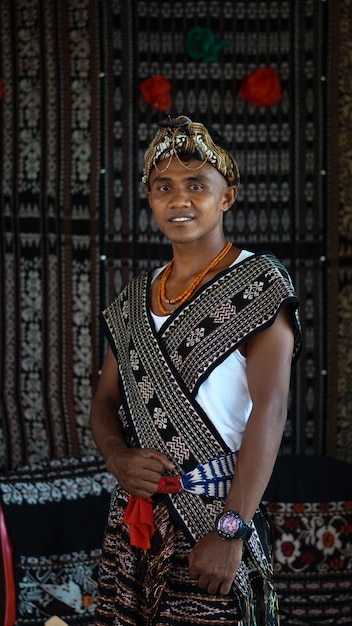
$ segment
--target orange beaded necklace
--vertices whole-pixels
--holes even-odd
[[[213,269],[226,255],[232,247],[232,244],[229,240],[221,251],[209,264],[192,282],[180,295],[173,299],[166,298],[166,283],[172,271],[174,264],[174,259],[172,259],[168,266],[165,269],[160,279],[158,291],[158,305],[163,314],[171,314],[172,311],[169,310],[164,307],[163,303],[171,305],[179,305],[187,301],[191,296],[201,282],[205,275]]]

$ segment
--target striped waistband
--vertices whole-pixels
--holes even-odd
[[[177,493],[182,491],[186,491],[190,493],[212,497],[226,497],[231,485],[237,458],[237,452],[230,452],[226,454],[206,462],[198,465],[192,470],[181,476],[165,476],[160,480],[157,493]]]

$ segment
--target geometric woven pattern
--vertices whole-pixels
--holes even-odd
[[[1,405],[0,456],[2,464],[9,469],[51,458],[78,456],[96,451],[87,425],[92,386],[97,376],[98,347],[97,334],[99,260],[98,233],[99,135],[99,24],[98,9],[95,3],[75,0],[69,3],[16,0],[0,4],[0,69],[4,82],[4,96],[0,104],[1,212],[0,266],[1,306]]]
[[[170,258],[170,248],[158,231],[148,207],[141,179],[144,152],[159,120],[167,115],[144,103],[138,89],[139,83],[159,72],[171,82],[171,115],[186,114],[213,126],[226,136],[238,160],[242,180],[234,210],[226,214],[226,235],[241,247],[258,251],[272,250],[289,269],[301,300],[305,349],[293,377],[289,417],[283,443],[283,452],[304,452],[323,451],[325,445],[326,405],[326,353],[325,338],[326,238],[324,229],[326,205],[326,168],[324,148],[325,111],[321,105],[325,98],[326,86],[323,46],[326,39],[327,3],[279,3],[270,1],[254,3],[220,1],[216,2],[175,3],[169,0],[160,4],[134,0],[122,13],[117,5],[111,5],[107,23],[112,27],[104,51],[104,73],[110,80],[103,79],[105,109],[104,120],[114,133],[104,133],[105,173],[101,206],[105,207],[103,251],[107,258],[104,291],[107,302],[134,274]],[[270,66],[279,73],[283,94],[282,100],[273,107],[257,107],[243,100],[239,94],[240,84],[249,72],[261,66]],[[218,39],[228,41],[216,60],[210,63],[194,60],[187,54],[186,35],[194,25],[212,29]],[[113,62],[113,81],[109,72]],[[111,58],[111,40],[114,46]]]
[[[352,338],[348,335],[350,290],[349,257],[349,199],[342,195],[341,250],[327,236],[326,120],[328,35],[332,24],[332,3],[221,0],[186,2],[139,0],[123,3],[73,0],[69,3],[35,0],[17,0],[0,2],[0,76],[4,81],[4,95],[0,103],[0,420],[0,464],[9,469],[47,459],[95,452],[88,425],[89,406],[105,347],[98,323],[98,313],[131,277],[170,258],[170,248],[156,228],[140,181],[144,151],[162,114],[145,103],[139,91],[139,82],[160,72],[171,81],[172,115],[184,114],[214,126],[225,135],[238,159],[242,180],[235,209],[226,215],[226,235],[242,248],[274,252],[289,269],[300,297],[305,350],[293,375],[289,414],[282,451],[308,453],[332,450],[342,456],[351,450],[351,385],[343,382]],[[273,67],[279,75],[284,97],[273,107],[256,107],[239,97],[240,84],[250,71],[263,66]],[[186,35],[193,26],[207,27],[227,43],[213,62],[190,59],[186,49]],[[330,251],[345,260],[342,273],[333,279],[336,298],[340,289],[343,316],[337,337],[337,309],[327,305],[326,288],[332,276],[329,261]],[[341,39],[348,48],[348,3],[340,2],[344,28]],[[345,71],[342,87],[351,94],[349,73]],[[341,144],[341,154],[346,159],[348,150]],[[333,367],[339,358],[339,372]]]
[[[352,155],[351,151],[352,139],[351,117],[352,97],[351,57],[352,25],[351,3],[347,0],[342,0],[335,9],[337,17],[334,21],[335,35],[340,45],[333,48],[334,52],[331,63],[331,74],[334,78],[333,87],[335,96],[331,103],[331,125],[330,129],[333,145],[331,161],[331,186],[330,195],[331,215],[329,227],[329,235],[332,260],[331,265],[331,280],[333,288],[329,305],[333,335],[331,339],[331,352],[329,358],[336,363],[331,394],[335,401],[331,408],[334,419],[329,437],[334,442],[330,450],[340,458],[352,462],[352,362],[351,358],[352,348],[352,270],[352,195],[349,190],[352,170]]]

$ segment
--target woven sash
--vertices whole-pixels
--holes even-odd
[[[150,313],[150,275],[143,275],[133,280],[103,313],[109,341],[117,357],[119,369],[119,381],[123,402],[119,414],[129,445],[152,448],[164,452],[175,464],[174,475],[184,475],[212,459],[222,456],[229,451],[216,429],[195,400],[197,388],[215,366],[249,337],[270,325],[282,306],[288,302],[297,307],[297,299],[286,269],[272,255],[259,255],[248,259],[220,273],[168,318],[158,334],[155,330]],[[223,509],[223,497],[214,497],[209,499],[182,491],[168,496],[172,514],[183,527],[192,542],[213,531],[215,515]],[[270,568],[256,531],[255,531],[248,542],[254,558],[264,577]],[[245,594],[248,587],[247,571],[242,561],[236,581],[239,592]],[[299,329],[297,320],[295,354],[299,349]]]

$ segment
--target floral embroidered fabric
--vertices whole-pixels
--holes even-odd
[[[350,625],[352,621],[352,561],[351,556],[352,534],[352,500],[344,502],[314,503],[281,503],[269,505],[269,509],[273,516],[276,537],[274,553],[275,565],[274,571],[277,589],[280,599],[281,619],[282,623],[303,626],[310,624],[337,626],[341,624]]]
[[[117,481],[106,471],[103,461],[92,456],[81,459],[63,459],[23,468],[0,478],[0,492],[9,533],[14,547],[13,553],[16,590],[16,626],[32,626],[43,623],[55,614],[71,626],[92,624],[96,605],[97,575],[104,530],[108,513],[110,494]]]
[[[350,626],[352,622],[352,522],[352,464],[318,456],[308,457],[279,457],[267,495],[270,501],[265,501],[274,525],[274,576],[279,599],[281,626]]]

